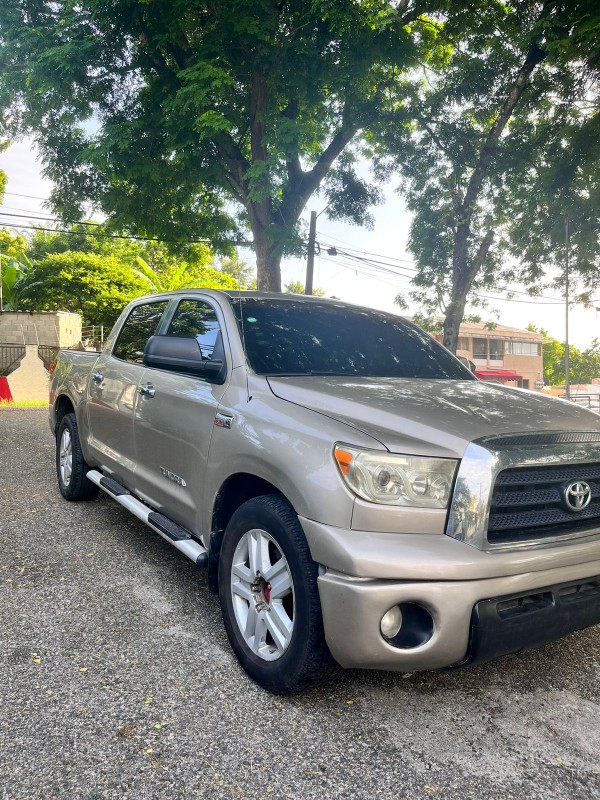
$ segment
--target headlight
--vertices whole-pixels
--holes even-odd
[[[457,461],[450,459],[417,456],[399,455],[379,451],[359,450],[339,443],[334,449],[335,457],[342,476],[351,489],[359,496],[369,501],[382,504],[412,507],[446,508],[449,502]]]

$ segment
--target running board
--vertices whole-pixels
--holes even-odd
[[[134,515],[157,533],[170,544],[185,555],[199,566],[205,566],[208,562],[208,552],[200,543],[193,539],[187,531],[165,516],[153,510],[131,494],[127,489],[113,479],[105,476],[97,470],[89,470],[87,474],[87,478]]]

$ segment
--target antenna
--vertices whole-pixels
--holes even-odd
[[[245,328],[243,311],[242,302],[246,298],[238,297],[236,299],[239,305],[239,315],[241,334],[243,348],[244,354],[246,360],[245,371],[247,390],[247,402],[249,402],[252,398],[249,391],[248,368],[248,361],[245,338]]]

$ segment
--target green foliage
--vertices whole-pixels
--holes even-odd
[[[0,233],[0,270],[2,289],[2,310],[17,310],[20,294],[24,287],[28,273],[32,265],[26,253],[27,242],[22,236],[14,236],[5,228],[1,228]]]
[[[299,247],[298,221],[308,198],[321,188],[333,216],[361,224],[370,221],[368,206],[379,194],[353,171],[357,139],[376,121],[398,87],[398,75],[425,60],[435,38],[423,14],[428,6],[411,0],[367,2],[344,0],[226,0],[208,5],[200,0],[89,0],[49,3],[32,0],[5,0],[0,6],[0,108],[7,133],[33,133],[49,178],[55,183],[52,204],[70,222],[80,219],[87,202],[104,211],[114,229],[181,242],[203,237],[221,251],[248,226],[253,231],[261,289],[278,289],[280,256]],[[439,11],[445,4],[431,1],[431,10]],[[232,203],[243,213],[234,217]]]
[[[148,283],[137,276],[132,268],[113,256],[69,251],[48,255],[36,262],[29,276],[28,283],[21,295],[19,310],[60,310],[80,313],[85,324],[100,324],[111,326],[127,303],[134,298],[148,293]]]
[[[600,377],[600,339],[594,338],[590,346],[583,351],[571,344],[569,348],[569,363],[570,383],[575,384],[591,384],[592,380]],[[545,382],[552,386],[561,386],[565,384],[565,350],[564,343],[550,336],[546,330],[542,328],[539,331],[546,340],[543,346],[543,357]],[[531,325],[527,328],[537,333],[538,329]]]
[[[291,281],[286,283],[284,288],[285,292],[296,294],[305,294],[305,289],[304,284],[300,281]],[[324,289],[320,288],[314,288],[312,294],[314,296],[320,297],[324,297],[326,293]]]
[[[236,289],[240,287],[234,277],[206,265],[191,266],[185,263],[159,271],[155,270],[138,255],[136,261],[138,268],[133,271],[142,281],[146,281],[150,292],[155,293],[165,292],[185,288],[198,287],[211,288],[225,288]]]
[[[211,267],[212,255],[206,245],[196,245],[187,250],[189,261],[181,261],[167,251],[164,246],[154,242],[140,242],[126,238],[92,237],[83,233],[84,229],[76,226],[66,234],[36,232],[29,245],[20,237],[5,243],[8,252],[20,253],[20,259],[28,265],[22,270],[13,289],[13,307],[22,310],[66,310],[81,313],[85,324],[97,324],[112,325],[126,303],[138,296],[188,287],[237,288],[238,284],[233,277]],[[7,235],[0,231],[0,248]]]
[[[452,4],[449,13],[438,16],[431,26],[431,58],[406,85],[406,99],[401,103],[395,98],[370,139],[379,176],[396,167],[402,178],[401,189],[413,214],[409,245],[419,267],[413,297],[427,313],[446,313],[445,342],[453,347],[468,295],[471,306],[486,307],[485,290],[502,288],[521,279],[539,293],[550,266],[564,264],[564,215],[573,219],[573,268],[586,275],[588,299],[595,281],[600,281],[600,106],[597,77],[600,59],[600,7],[589,0],[543,4],[529,0],[512,5],[496,0],[480,0],[474,3]]]
[[[49,254],[68,252],[85,252],[113,256],[133,267],[137,266],[136,258],[141,257],[152,269],[163,272],[177,268],[183,261],[191,267],[210,265],[214,255],[207,244],[187,244],[174,251],[170,246],[160,242],[131,239],[126,234],[114,234],[106,225],[96,225],[92,227],[85,225],[73,225],[66,233],[36,231],[28,242],[27,250],[31,259],[38,260]]]
[[[235,256],[235,257],[222,259],[218,265],[219,270],[224,273],[232,276],[236,281],[240,288],[251,289],[257,289],[254,266],[248,264],[246,261]]]
[[[412,317],[411,320],[422,329],[435,336],[441,334],[443,330],[442,318],[429,316],[417,311]]]

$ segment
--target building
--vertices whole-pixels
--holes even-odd
[[[464,322],[460,325],[457,352],[457,356],[469,359],[476,367],[475,373],[480,379],[533,390],[541,390],[544,384],[543,363],[543,347],[544,339],[542,334],[496,324],[492,329],[489,323],[470,323]],[[442,342],[442,336],[438,335],[437,340]]]

